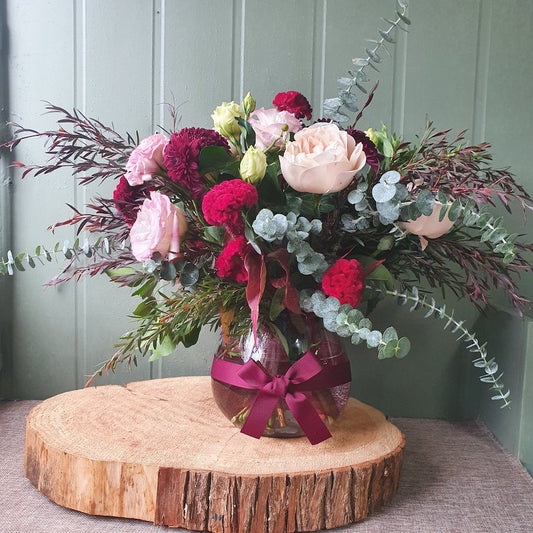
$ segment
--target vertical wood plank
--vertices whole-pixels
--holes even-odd
[[[411,138],[424,130],[426,119],[432,120],[439,129],[452,127],[457,131],[472,128],[476,73],[477,47],[479,16],[479,0],[453,0],[449,2],[413,2],[410,7],[410,17],[413,21],[408,42],[406,70],[405,134]]]
[[[382,22],[381,17],[393,17],[395,13],[395,1],[381,0],[371,2],[347,0],[337,0],[333,2],[327,2],[325,56],[325,98],[337,96],[337,79],[346,75],[353,66],[352,59],[360,57],[366,57],[365,50],[370,44],[365,40],[379,38],[378,28],[386,28],[386,23]],[[389,123],[392,111],[392,87],[394,66],[393,58],[381,52],[382,62],[379,67],[380,74],[369,68],[365,71],[372,80],[364,85],[369,91],[379,78],[379,86],[372,104],[366,111],[358,127],[363,130],[372,127],[379,128],[382,122]],[[364,105],[367,96],[358,91],[354,91],[360,108]],[[399,38],[405,37],[399,34]]]
[[[257,102],[257,107],[272,108],[272,101],[277,93],[289,90],[296,90],[309,97],[312,90],[314,15],[314,3],[309,2],[302,9],[302,2],[295,0],[277,0],[266,2],[259,0],[246,0],[246,7],[243,48],[244,47],[243,75],[245,93],[250,90]]]
[[[153,15],[152,3],[141,0],[120,0],[110,3],[104,0],[82,1],[79,15],[82,20],[83,35],[79,37],[81,44],[77,47],[78,55],[77,61],[82,69],[80,81],[85,83],[78,91],[85,96],[78,102],[86,106],[84,110],[88,116],[99,118],[106,124],[112,124],[119,133],[139,131],[141,138],[152,133]],[[77,325],[79,366],[83,371],[79,387],[83,385],[84,375],[89,375],[105,360],[112,355],[120,335],[132,327],[132,322],[127,317],[136,304],[127,290],[110,283],[106,276],[83,280],[78,286]],[[117,182],[111,181],[93,184],[80,190],[78,200],[81,207],[96,195],[110,198]],[[127,368],[119,368],[120,378],[113,375],[106,379],[100,379],[98,383],[128,381],[135,379],[146,379],[150,377],[150,368],[146,361],[135,370],[134,377]],[[113,36],[111,41],[105,36]]]
[[[74,291],[72,286],[44,290],[43,285],[58,272],[55,262],[11,278],[13,290],[13,339],[12,372],[9,380],[12,396],[40,398],[75,387],[76,362],[72,355],[75,349],[74,308]],[[8,23],[10,42],[9,75],[10,119],[36,129],[49,128],[53,124],[53,117],[43,115],[44,108],[43,99],[71,108],[73,101],[73,3],[61,3],[61,11],[54,0],[39,2],[23,0],[8,4]],[[11,246],[18,251],[32,250],[38,244],[48,244],[51,249],[56,241],[73,240],[73,232],[65,227],[53,236],[45,229],[51,224],[70,215],[65,203],[73,201],[73,180],[68,171],[39,178],[29,178],[23,182],[15,172],[12,191],[13,235]],[[41,142],[22,144],[14,154],[14,158],[27,163],[44,163],[46,159]]]
[[[211,114],[214,108],[222,102],[231,100],[232,84],[232,74],[233,8],[231,0],[223,0],[215,3],[210,0],[179,0],[166,3],[164,23],[164,56],[165,102],[170,102],[174,99],[179,108],[179,114],[182,118],[180,126],[212,127]]]

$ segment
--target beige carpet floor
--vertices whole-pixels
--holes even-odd
[[[391,505],[361,523],[332,531],[339,532],[374,533],[533,533],[533,480],[517,459],[502,449],[482,424],[474,421],[458,423],[437,420],[397,419],[393,422],[404,431],[407,441],[404,466],[399,489]],[[0,403],[0,533],[124,533],[177,531],[134,520],[90,516],[58,506],[39,493],[22,474],[25,418],[30,409],[39,402],[22,401]]]

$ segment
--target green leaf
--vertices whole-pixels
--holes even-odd
[[[388,235],[383,237],[382,237],[378,243],[377,248],[377,250],[382,251],[384,251],[392,249],[394,244],[395,239],[392,235]]]
[[[353,78],[343,77],[342,77],[337,79],[337,83],[341,86],[344,87],[350,87],[354,84],[355,80]]]
[[[346,115],[340,112],[328,112],[324,109],[324,114],[325,116],[333,121],[340,123],[344,123],[348,121],[349,117]]]
[[[281,188],[278,175],[279,171],[279,163],[272,163],[267,166],[267,170],[261,182],[256,186],[257,188],[258,194],[261,199],[262,205],[273,208],[272,210],[276,212],[282,211],[286,204],[286,199]]]
[[[152,350],[152,354],[149,359],[150,362],[153,362],[161,358],[172,354],[176,348],[176,346],[172,340],[169,335],[165,335],[159,343],[150,345],[150,349]]]
[[[416,199],[416,205],[422,214],[426,216],[430,216],[432,214],[435,202],[434,196],[430,190],[424,188],[418,195]]]
[[[408,209],[408,216],[409,220],[414,220],[418,219],[421,215],[421,213],[419,209],[416,204],[416,203],[412,202],[414,203],[409,204]]]
[[[338,196],[335,192],[331,194],[323,194],[320,198],[318,204],[318,210],[320,214],[332,212],[335,208],[337,204],[336,200]]]
[[[365,50],[370,60],[376,63],[380,63],[381,61],[381,57],[373,50],[369,48],[368,48]]]
[[[341,94],[341,98],[344,106],[349,110],[355,113],[358,109],[357,104],[357,98],[351,93],[347,91],[343,91]]]
[[[179,275],[179,279],[181,284],[185,287],[190,287],[196,284],[199,278],[200,271],[197,266],[190,262],[186,262],[180,270]]]
[[[255,131],[249,122],[245,120],[240,117],[235,117],[241,129],[242,135],[246,149],[247,148],[255,145],[256,141],[256,135]]]
[[[376,281],[380,281],[384,283],[387,289],[392,290],[394,286],[394,279],[392,275],[388,269],[382,264],[377,267],[377,268],[367,275],[365,279],[370,280]]]
[[[142,298],[146,298],[152,295],[154,290],[157,285],[157,280],[154,278],[149,278],[146,282],[142,284],[139,288],[132,293],[133,296],[139,296]]]
[[[274,329],[274,330],[280,341],[287,355],[290,355],[288,342],[285,336],[277,326],[273,323],[269,325]]]
[[[387,158],[391,158],[394,154],[394,150],[392,145],[388,138],[383,139],[382,150],[383,155]]]
[[[179,338],[179,341],[181,341],[185,348],[188,348],[195,345],[198,341],[199,335],[201,331],[201,327],[200,326],[192,328],[187,334],[186,334]]]
[[[18,271],[25,271],[25,269],[22,263],[23,260],[25,259],[26,255],[25,253],[21,253],[14,257],[14,264]]]
[[[220,244],[222,244],[223,239],[226,231],[223,226],[209,226],[205,228],[204,233],[206,240]]]
[[[161,274],[160,274],[162,279],[168,281],[172,281],[176,278],[177,272],[175,265],[172,262],[168,261],[163,261],[161,264]]]
[[[410,19],[400,12],[398,10],[397,13],[398,16],[405,24],[410,25],[411,23]]]
[[[386,41],[393,44],[395,43],[395,40],[386,32],[382,30],[379,30],[379,33],[382,38]]]
[[[130,267],[121,267],[119,268],[106,270],[105,272],[111,279],[123,277],[133,274],[135,274],[136,270]]]
[[[137,317],[145,317],[151,314],[151,313],[156,307],[156,302],[155,298],[150,297],[142,301],[135,309],[132,314]]]
[[[460,215],[462,211],[462,204],[459,198],[452,203],[448,213],[448,217],[452,222],[457,220]]]
[[[398,335],[394,327],[390,326],[383,332],[383,336],[382,340],[387,343],[392,340],[398,340]]]
[[[439,189],[437,192],[437,199],[443,206],[448,203],[449,197],[448,195],[441,190]]]
[[[225,166],[233,162],[233,158],[226,150],[226,149],[220,146],[206,146],[200,152],[198,160],[198,171],[201,176],[209,172],[214,171],[220,172]]]
[[[285,302],[285,287],[280,287],[282,288],[277,289],[272,298],[269,313],[269,317],[271,321],[275,321],[278,316],[286,307]]]
[[[398,345],[398,341],[393,339],[391,339],[383,348],[379,350],[378,355],[378,357],[381,353],[382,358],[393,358],[396,354],[396,350]]]
[[[323,105],[324,111],[329,110],[333,111],[335,110],[342,105],[342,101],[340,97],[334,97],[336,98],[331,98],[324,100]]]
[[[405,337],[403,337],[398,340],[398,344],[396,350],[396,357],[400,359],[403,358],[409,353],[411,346],[409,339]]]

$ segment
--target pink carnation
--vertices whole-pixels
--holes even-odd
[[[250,207],[258,202],[258,193],[254,186],[239,179],[233,179],[217,185],[204,196],[202,203],[202,208],[205,219],[208,224],[219,226],[224,224],[232,237],[244,234],[244,222],[241,210],[245,207]]]
[[[169,196],[151,190],[150,195],[143,203],[138,213],[137,218],[130,231],[130,239],[133,256],[139,261],[150,260],[156,251],[164,258],[168,257],[169,261],[176,258],[180,245],[180,240],[185,234],[187,230],[187,222],[183,211],[170,202]]]
[[[227,278],[243,284],[248,281],[248,273],[245,267],[245,258],[252,248],[244,236],[240,236],[228,243],[215,262],[215,268],[219,277]]]
[[[138,146],[133,151],[130,156],[126,165],[126,170],[125,177],[130,186],[137,186],[142,184],[143,182],[151,180],[152,176],[160,172],[163,165],[163,149],[167,142],[166,136],[159,134],[155,134],[142,140]]]
[[[273,108],[269,109],[259,108],[254,111],[248,121],[252,126],[256,134],[256,141],[255,146],[264,151],[274,143],[277,147],[282,147],[286,142],[290,132],[296,132],[302,129],[302,123],[294,115],[287,111],[279,111]]]
[[[338,259],[325,273],[322,280],[322,290],[328,296],[337,298],[341,304],[347,304],[354,308],[358,306],[362,298],[364,287],[364,282],[365,274],[362,267],[358,261],[354,259],[350,260],[344,259]]]
[[[205,181],[198,171],[198,162],[200,153],[202,149],[208,146],[220,146],[224,148],[229,152],[229,146],[226,139],[215,131],[202,128],[192,128],[183,128],[180,132],[172,134],[164,153],[164,162],[168,170],[168,174],[173,181],[181,185],[190,192],[191,198],[196,199],[201,198],[205,192]]]

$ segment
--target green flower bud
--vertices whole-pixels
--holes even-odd
[[[243,112],[239,105],[232,101],[229,103],[224,102],[216,108],[211,116],[214,123],[214,129],[223,136],[229,139],[239,139],[241,131],[235,117],[245,118]]]
[[[255,110],[256,106],[256,101],[252,98],[251,93],[252,92],[248,92],[244,99],[242,103],[242,107],[246,116],[248,116]]]
[[[244,181],[253,184],[259,183],[265,175],[267,163],[266,162],[266,155],[259,149],[252,146],[248,148],[241,161],[239,170],[241,176]]]
[[[364,132],[367,138],[368,138],[376,145],[377,145],[378,139],[376,134],[372,128],[369,128]]]

